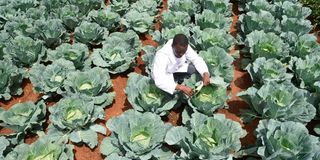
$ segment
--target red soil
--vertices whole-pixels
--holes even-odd
[[[9,101],[5,101],[1,100],[0,103],[1,108],[7,110],[13,106],[13,105],[17,103],[21,103],[29,101],[36,102],[41,95],[33,92],[32,87],[32,85],[29,80],[25,79],[24,78],[23,85],[23,94],[20,96],[16,96],[12,97]],[[0,128],[0,134],[9,134],[14,132],[9,129],[5,128]]]
[[[25,79],[23,81],[23,94],[20,96],[15,96],[10,99],[10,101],[5,101],[1,100],[0,102],[0,106],[4,109],[7,110],[12,106],[17,103],[20,103],[29,101],[36,102],[41,95],[37,93],[33,92],[32,87],[32,85],[30,81],[31,80]]]
[[[251,79],[248,73],[247,72],[242,70],[240,66],[240,62],[241,62],[242,57],[240,54],[240,58],[239,58],[233,63],[234,73],[234,77],[230,87],[231,100],[230,98],[227,103],[229,107],[229,109],[219,109],[218,112],[219,113],[225,114],[226,118],[227,118],[240,123],[247,132],[247,136],[242,139],[241,138],[242,145],[247,146],[245,145],[253,144],[255,141],[255,136],[253,135],[253,131],[255,130],[258,121],[255,121],[251,123],[247,124],[242,123],[241,119],[239,118],[239,114],[241,109],[245,109],[248,105],[242,100],[236,96],[238,92],[244,91],[249,87],[252,85]],[[232,10],[233,17],[232,25],[229,31],[231,35],[235,37],[237,33],[236,22],[237,24],[238,19],[238,15],[239,13],[237,3],[233,3]],[[231,55],[235,53],[235,46],[231,51],[230,53]]]

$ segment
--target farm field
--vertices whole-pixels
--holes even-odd
[[[0,2],[0,160],[31,159],[121,160],[132,159],[271,159],[297,159],[316,160],[320,159],[320,96],[320,38],[314,25],[309,22],[311,11],[296,0],[231,0],[118,0],[101,2],[101,0],[29,0],[27,1],[8,1]],[[211,77],[210,85],[204,88],[195,96],[189,98],[181,93],[171,95],[156,88],[150,77],[150,70],[155,52],[177,33],[184,33],[189,39],[190,44],[207,63]],[[199,78],[195,75],[183,83],[196,89]]]

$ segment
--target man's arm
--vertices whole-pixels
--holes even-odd
[[[154,80],[157,87],[168,93],[173,94],[175,90],[177,85],[174,81],[174,79],[173,74],[167,73],[166,70],[166,66],[168,65],[169,61],[168,57],[165,56],[165,55],[157,53],[153,61],[152,74],[152,76]]]
[[[191,88],[187,86],[178,84],[176,86],[176,90],[179,90],[183,92],[187,95],[190,96],[192,96],[193,92]]]
[[[202,57],[199,56],[190,46],[189,44],[186,56],[187,59],[190,60],[195,67],[198,72],[199,72],[203,79],[204,84],[205,86],[209,84],[210,82],[210,76],[207,65],[206,64]]]
[[[192,95],[192,89],[189,87],[182,85],[180,85],[174,82],[173,74],[167,73],[166,71],[166,67],[169,61],[167,57],[163,55],[159,54],[157,54],[154,59],[153,64],[152,72],[152,76],[154,80],[157,87],[170,94],[172,94],[177,90],[181,91],[190,96]]]
[[[203,79],[203,83],[205,87],[206,86],[210,84],[210,74],[207,72],[203,73],[203,77],[202,75]]]

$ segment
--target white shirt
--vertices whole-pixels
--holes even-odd
[[[173,39],[171,39],[158,51],[157,52],[154,58],[153,63],[152,71],[151,75],[154,80],[157,87],[171,94],[173,94],[175,90],[177,84],[174,80],[173,73],[178,72],[187,72],[188,66],[187,60],[188,61],[189,61],[194,65],[196,69],[203,77],[204,72],[208,72],[208,68],[206,64],[202,58],[188,45],[188,47],[186,53],[180,58],[175,57],[174,53],[173,52],[172,45]]]

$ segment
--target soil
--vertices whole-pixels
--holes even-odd
[[[41,94],[40,94],[33,92],[32,87],[32,85],[30,81],[31,80],[25,79],[23,81],[23,94],[19,96],[13,96],[11,100],[10,98],[10,101],[5,101],[1,100],[0,102],[0,106],[4,109],[7,110],[13,106],[14,104],[19,103],[30,101],[35,102],[41,97]]]

